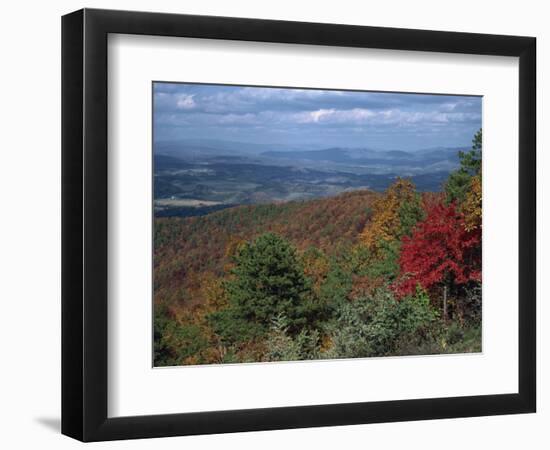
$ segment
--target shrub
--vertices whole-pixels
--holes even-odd
[[[200,353],[207,348],[208,342],[201,329],[198,325],[191,323],[180,323],[174,318],[170,317],[167,310],[162,307],[155,307],[154,332],[154,361],[156,366],[161,366],[178,365],[184,363],[198,363],[202,362]],[[187,360],[192,357],[194,360]]]
[[[384,290],[380,290],[372,297],[361,298],[342,306],[339,317],[334,325],[333,347],[329,352],[329,357],[363,357],[401,354],[401,344],[412,339],[421,342],[432,338],[431,332],[438,316],[436,311],[430,306],[429,298],[425,292],[419,289],[414,296],[406,297],[399,301],[394,298],[391,292]]]
[[[311,359],[315,359],[319,357],[320,338],[319,333],[315,330],[311,331],[303,330],[300,333],[293,337],[289,335],[287,323],[285,316],[280,315],[273,320],[273,324],[266,343],[267,350],[266,357],[268,361],[287,361]]]

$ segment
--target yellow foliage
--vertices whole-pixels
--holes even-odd
[[[481,178],[479,175],[472,178],[470,189],[467,193],[465,200],[462,206],[462,212],[464,213],[465,223],[465,227],[468,232],[481,227],[482,217],[482,187]]]
[[[304,264],[304,274],[313,281],[313,289],[315,293],[320,294],[321,286],[325,279],[330,269],[330,263],[327,257],[321,254],[313,253],[306,253],[302,256]]]
[[[223,284],[223,280],[209,272],[204,275],[201,285],[200,293],[205,302],[204,302],[206,311],[204,312],[208,313],[219,310],[227,306],[228,301]]]
[[[246,240],[239,236],[233,235],[228,238],[225,248],[225,257],[229,259],[233,258],[240,250],[242,246],[246,243]]]
[[[380,252],[384,244],[400,238],[401,220],[399,214],[401,206],[404,202],[410,202],[414,201],[416,193],[414,184],[409,180],[398,178],[387,190],[384,196],[380,197],[373,205],[373,213],[372,218],[365,227],[360,236],[360,240],[369,250],[374,258],[380,256]]]
[[[234,266],[233,259],[239,252],[244,244],[246,243],[246,240],[236,235],[232,235],[234,236],[230,236],[226,244],[224,254],[226,261],[224,265],[224,272],[229,273]]]
[[[320,348],[321,352],[326,352],[330,350],[330,349],[334,347],[334,343],[331,336],[328,334],[324,334],[321,339]]]

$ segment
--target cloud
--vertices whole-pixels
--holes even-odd
[[[196,104],[193,98],[195,96],[193,95],[181,94],[177,94],[176,99],[176,105],[178,109],[188,110],[196,108]]]
[[[240,124],[255,125],[259,123],[258,115],[250,113],[244,114],[231,114],[221,115],[216,119],[214,119],[217,123],[222,124],[226,124],[233,125]]]
[[[394,109],[381,111],[372,111],[367,109],[357,108],[349,110],[322,109],[297,113],[295,115],[297,123],[345,124],[344,125],[374,124],[383,125],[403,125],[425,123],[449,123],[453,121],[460,121],[475,120],[479,119],[479,115],[474,113],[470,114],[463,113],[457,114],[452,114],[438,111],[430,112],[403,111]]]
[[[378,136],[377,146],[385,139],[382,145],[395,148],[414,145],[429,147],[445,143],[451,146],[469,143],[474,132],[481,127],[481,97],[468,96],[390,93],[304,89],[294,89],[167,83],[153,83],[155,135],[161,140],[163,136],[178,137],[214,137],[220,139],[239,137],[244,142],[278,142],[282,136],[296,141],[325,143],[329,139],[332,145],[338,144],[352,146],[366,145],[364,141],[357,141],[359,135],[368,143],[372,136]]]

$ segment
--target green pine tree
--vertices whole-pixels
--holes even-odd
[[[311,292],[309,281],[304,274],[303,267],[294,247],[287,241],[272,233],[266,233],[241,247],[234,259],[235,266],[232,270],[232,278],[225,284],[230,305],[228,309],[212,314],[212,319],[215,331],[227,341],[231,343],[242,341],[265,335],[269,330],[275,318],[281,316],[286,318],[289,334],[296,334],[307,325],[310,318],[315,315],[310,297]]]
[[[466,194],[470,188],[472,177],[481,174],[482,148],[482,130],[480,129],[475,135],[472,141],[472,148],[468,152],[459,151],[460,166],[457,170],[451,173],[445,186],[446,198],[448,203],[455,201],[461,203],[464,201]]]

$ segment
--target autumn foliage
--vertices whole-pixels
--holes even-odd
[[[481,131],[475,135],[472,150],[460,153],[460,167],[450,175],[440,193],[418,193],[411,180],[399,178],[383,193],[361,190],[315,200],[239,206],[212,213],[202,217],[155,219],[154,284],[155,319],[154,326],[155,365],[203,364],[481,351],[481,255],[482,218]]]
[[[204,302],[203,280],[211,275],[219,278],[231,269],[232,258],[243,244],[266,232],[275,233],[288,240],[302,252],[317,248],[321,253],[332,254],[338,252],[339,248],[356,244],[359,240],[359,234],[368,222],[369,212],[373,204],[381,195],[366,189],[342,194],[330,198],[274,204],[240,206],[213,213],[203,217],[181,218],[155,218],[154,274],[155,290],[155,301],[173,304],[184,302],[187,308]],[[317,270],[308,265],[308,269]]]
[[[422,215],[419,196],[415,189],[414,185],[410,180],[398,178],[387,190],[384,196],[380,197],[374,204],[372,210],[372,219],[365,227],[360,236],[361,241],[371,253],[375,257],[379,257],[382,249],[387,243],[397,240],[408,233],[414,224]]]
[[[462,210],[464,214],[465,225],[466,231],[471,231],[481,227],[482,215],[482,187],[481,178],[479,175],[472,178],[470,185],[470,189],[466,195],[465,201],[462,206]]]
[[[415,227],[411,237],[404,237],[399,262],[402,274],[402,278],[395,284],[395,290],[401,296],[413,293],[418,285],[427,290],[438,284],[445,283],[459,285],[463,285],[471,281],[481,281],[481,254],[480,249],[481,237],[480,228],[467,230],[465,216],[458,211],[454,203],[447,205],[442,203],[432,206],[427,213],[427,217]]]

